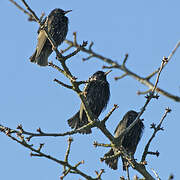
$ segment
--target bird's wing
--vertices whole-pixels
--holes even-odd
[[[116,128],[114,132],[115,136],[119,136],[122,131],[126,129],[126,124],[128,124],[124,121],[122,119]]]
[[[40,54],[42,50],[47,39],[46,35],[44,30],[41,30],[39,33],[38,38],[38,42],[37,47],[36,51],[37,49],[36,56],[37,58]]]
[[[83,103],[81,103],[79,114],[80,123],[81,122],[82,122],[83,115],[84,107]]]
[[[38,33],[39,33],[38,36],[38,40],[37,49],[36,56],[37,58],[40,54],[43,48],[45,43],[46,43],[47,38],[46,34],[44,30],[40,30],[39,28]],[[48,17],[48,24],[47,22],[48,29],[48,33],[50,30],[51,24],[53,19],[52,15],[51,17]],[[43,23],[46,23],[46,19],[47,19],[46,17],[43,21]]]
[[[84,111],[84,107],[83,103],[81,103],[79,115],[80,123],[82,121],[83,117],[83,113],[86,113]],[[83,92],[86,92],[86,94],[89,88],[89,85],[87,84],[86,84],[83,90]]]

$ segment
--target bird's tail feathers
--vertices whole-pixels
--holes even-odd
[[[88,123],[88,120],[85,120],[88,118],[84,117],[83,117],[81,121],[80,118],[79,110],[72,118],[68,119],[68,123],[69,125],[72,129],[76,129],[80,128]],[[85,134],[90,134],[92,132],[90,128],[85,128],[87,129],[83,129],[78,133]]]
[[[30,61],[31,62],[35,63],[36,62],[35,58],[36,60],[36,52],[37,52],[36,50],[30,58],[29,57]]]
[[[30,58],[30,61],[36,63],[41,66],[47,66],[48,64],[48,58],[49,56],[52,52],[52,50],[48,50],[48,47],[46,50],[42,50],[38,56],[37,55],[37,49],[35,52]]]
[[[108,166],[114,170],[118,169],[117,168],[118,158],[117,156],[116,158],[108,159],[105,160],[105,162]],[[114,152],[112,148],[111,147],[110,151],[107,152],[104,156],[104,157],[113,156],[114,154]]]

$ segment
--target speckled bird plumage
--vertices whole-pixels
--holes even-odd
[[[122,144],[122,145],[129,154],[134,155],[135,152],[138,144],[141,138],[143,132],[144,126],[143,122],[140,119],[121,140],[120,145]],[[119,136],[123,130],[125,130],[136,118],[138,114],[138,113],[132,110],[126,113],[123,118],[119,123],[115,130],[114,135],[115,133],[115,138],[119,137]],[[106,159],[105,162],[109,167],[115,170],[117,169],[118,158],[114,158],[116,159]],[[111,148],[109,152],[108,152],[103,156],[106,157],[111,156],[117,153],[118,150],[114,148]],[[122,157],[123,166],[123,170],[126,170],[126,163],[127,161],[123,158]]]
[[[110,94],[109,84],[107,80],[106,81],[106,76],[107,74],[101,71],[98,71],[92,75],[89,79],[88,83],[86,84],[84,89],[83,91],[86,97],[87,101],[87,103],[95,117],[98,118],[98,117],[104,108],[106,108],[107,104],[109,100]],[[87,124],[88,123],[88,119],[81,103],[80,111],[77,112],[73,117],[68,120],[68,123],[71,128],[77,129]],[[91,133],[91,129],[89,128],[89,129],[83,130],[79,133],[85,134],[87,134]]]
[[[68,30],[68,18],[64,15],[69,12],[71,11],[65,11],[61,9],[55,8],[48,16],[48,21],[46,17],[43,22],[43,23],[47,23],[47,28],[49,33],[53,39],[56,44],[56,46],[58,46],[65,40]],[[47,66],[48,64],[48,58],[52,52],[52,46],[46,35],[44,30],[39,29],[38,32],[38,42],[35,53],[30,57],[30,61],[33,62],[34,62],[41,66]]]

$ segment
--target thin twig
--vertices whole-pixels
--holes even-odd
[[[146,91],[141,92],[143,91],[137,91],[137,93],[138,95],[147,94],[152,91],[150,90],[152,89],[149,89]]]
[[[99,180],[101,180],[101,177],[103,173],[105,173],[104,169],[101,169],[99,173],[96,171],[95,171],[97,175],[96,179]]]
[[[128,58],[128,54],[125,54],[125,58],[124,58],[122,66],[124,66],[125,68],[126,64]]]
[[[169,62],[170,60],[173,56],[177,50],[180,46],[180,41],[178,41],[174,48],[169,55],[167,59]],[[159,69],[158,69],[155,71],[147,77],[145,78],[149,79],[153,77],[154,75],[158,73]],[[165,65],[166,65],[166,64],[165,63]]]
[[[95,148],[96,147],[99,147],[97,146],[106,147],[112,147],[112,145],[110,144],[99,143],[96,141],[95,140],[93,144]]]
[[[37,22],[41,25],[41,23],[39,19],[35,13],[29,6],[25,1],[26,0],[21,0],[24,4],[26,8],[31,14],[36,21]]]
[[[113,155],[100,158],[100,161],[103,162],[104,160],[108,160],[111,159],[111,160],[115,159],[121,155],[123,154],[121,153],[123,152],[119,151],[117,153]]]
[[[68,88],[69,89],[73,89],[73,87],[62,82],[62,81],[55,79],[53,80],[64,87]]]
[[[154,152],[150,151],[148,151],[147,154],[154,155],[158,157],[160,153],[159,152],[159,151]]]
[[[68,162],[69,152],[70,154],[70,148],[73,140],[70,136],[68,139],[68,146],[65,157],[65,162]]]
[[[68,158],[70,153],[70,150],[73,139],[70,137],[68,139],[68,147],[65,155],[65,159],[64,162],[68,162]],[[66,170],[66,166],[64,166],[64,169],[63,174],[64,174],[61,178],[61,179],[67,175],[70,171],[72,169],[68,168],[68,170]]]
[[[129,74],[125,73],[124,74],[118,77],[114,77],[114,80],[118,80],[123,78]]]
[[[152,168],[152,170],[155,175],[157,179],[157,180],[161,180],[159,177],[159,176],[156,171]]]
[[[64,61],[72,57],[73,56],[74,56],[81,51],[81,48],[85,47],[87,45],[87,41],[83,41],[83,44],[79,46],[76,50],[66,56],[65,55],[63,59]]]
[[[152,90],[152,92],[155,92],[157,87],[158,81],[159,83],[159,78],[163,68],[164,68],[165,65],[168,61],[169,60],[165,57],[164,56],[160,67],[159,70],[156,80],[156,81]]]
[[[11,2],[19,9],[24,13],[28,15],[29,16],[28,20],[31,21],[36,21],[31,14],[32,13],[30,13],[23,8],[17,3],[13,0],[8,0]]]
[[[159,130],[163,130],[162,129],[161,127],[162,123],[166,117],[169,112],[170,114],[171,110],[168,108],[167,107],[163,116],[160,121],[160,122],[156,128],[155,124],[152,124],[151,127],[152,129],[153,127],[154,131],[148,142],[145,147],[144,150],[141,160],[141,162],[144,162],[146,160],[146,156],[147,156],[150,144],[154,138],[156,134]]]
[[[112,114],[119,106],[116,104],[114,104],[114,106],[110,111],[101,122],[104,123],[107,121]]]

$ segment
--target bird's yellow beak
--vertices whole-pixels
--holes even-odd
[[[106,72],[103,74],[106,76],[113,70],[110,70]]]

